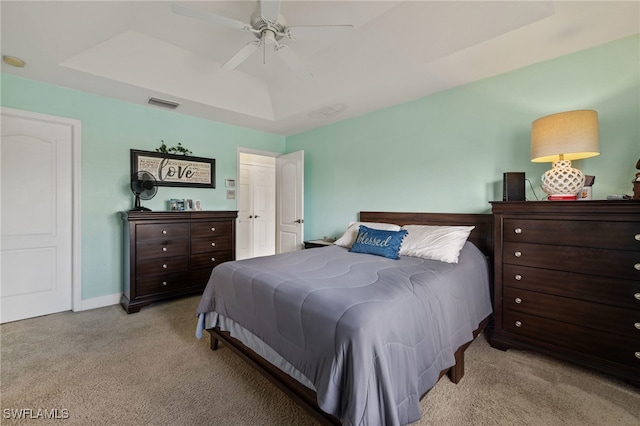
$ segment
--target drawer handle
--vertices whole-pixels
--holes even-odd
[[[517,327],[521,327],[522,325],[521,321],[515,321],[515,326]]]
[[[163,247],[162,250],[164,252],[168,251],[167,250],[167,247]]]
[[[636,293],[635,292],[634,296],[636,300],[640,300],[640,292]]]
[[[516,304],[520,304],[522,303],[522,299],[518,297],[517,296],[514,300]]]
[[[213,256],[211,259],[212,262],[215,262],[216,260]]]
[[[162,234],[167,234],[167,232],[168,231],[164,230],[163,229]]]
[[[515,257],[519,257],[518,258],[522,256],[522,253],[519,251],[515,251],[517,252],[514,252]]]
[[[214,243],[213,241],[211,244],[212,247],[215,247],[216,245],[215,241]]]
[[[634,264],[634,269],[638,270],[639,272],[640,270],[640,262]]]
[[[522,280],[522,275],[518,274],[517,274],[514,276],[515,280],[519,281]]]
[[[520,234],[522,233],[522,229],[519,227],[518,227],[514,229],[514,233],[516,234]]]
[[[640,233],[636,234],[635,235],[634,237],[636,241],[640,241]]]
[[[214,227],[212,227],[210,228],[212,232],[215,232],[216,228]]]
[[[167,264],[163,264],[162,267],[163,269],[167,269],[168,268]]]
[[[640,330],[640,322],[636,322],[634,325],[636,329]]]
[[[166,286],[167,284],[166,280],[165,282],[164,280],[162,283],[163,286]]]

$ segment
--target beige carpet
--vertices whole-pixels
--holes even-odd
[[[1,325],[1,424],[128,425],[311,425],[317,424],[308,414],[226,348],[211,352],[208,337],[199,342],[194,336],[196,321],[194,313],[198,298],[192,297],[147,307],[137,314],[127,315],[119,305],[77,313],[68,312]],[[457,386],[444,377],[422,401],[423,417],[417,425],[640,425],[640,390],[600,375],[544,357],[524,352],[494,350],[481,335],[467,350],[466,375]],[[12,410],[31,409],[30,417],[37,417],[38,411],[57,409],[60,417],[68,415],[66,420],[11,419]]]

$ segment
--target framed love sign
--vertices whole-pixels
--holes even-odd
[[[215,159],[163,153],[135,150],[131,149],[131,174],[141,171],[146,171],[150,173],[155,177],[158,186],[189,187],[194,187],[215,188]]]

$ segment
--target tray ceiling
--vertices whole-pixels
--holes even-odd
[[[180,103],[175,112],[278,134],[289,135],[365,113],[617,39],[640,32],[639,1],[569,1],[283,1],[280,11],[290,25],[353,24],[355,28],[346,35],[307,40],[283,40],[312,72],[312,79],[300,79],[269,49],[252,56],[232,72],[220,66],[255,37],[250,33],[173,13],[171,1],[69,1],[1,1],[2,54],[16,56],[27,62],[23,69],[1,64],[3,72],[144,105],[151,96]],[[259,5],[257,1],[183,2],[190,7],[246,22]]]

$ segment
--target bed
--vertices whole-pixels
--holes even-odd
[[[198,307],[198,338],[205,329],[211,335],[211,350],[217,350],[220,341],[259,371],[324,424],[375,424],[404,425],[418,420],[421,416],[419,401],[444,374],[457,384],[464,374],[464,351],[485,326],[491,314],[490,289],[493,241],[492,218],[490,214],[465,214],[361,212],[356,241],[351,248],[337,245],[225,263],[214,269]],[[414,235],[416,229],[427,228],[414,225],[468,228],[470,233],[464,239],[455,259],[442,261],[416,255],[382,256],[356,250],[368,230],[375,236],[394,235]],[[380,231],[359,226],[360,222],[403,226],[400,230]]]

